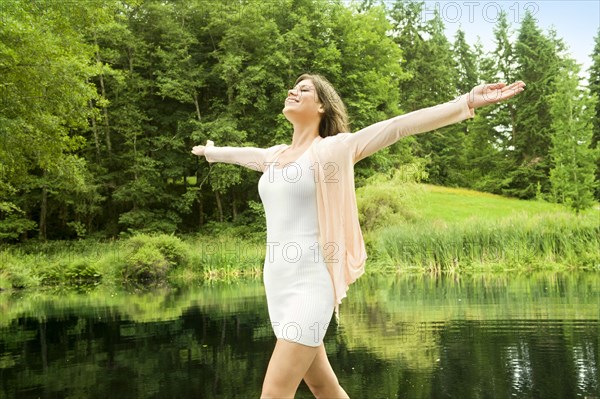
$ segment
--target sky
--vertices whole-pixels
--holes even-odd
[[[546,33],[552,26],[557,32],[557,36],[565,41],[573,58],[582,65],[582,76],[588,76],[587,70],[591,65],[591,54],[594,47],[594,38],[598,33],[600,25],[600,0],[551,0],[531,1],[509,0],[496,1],[478,0],[466,0],[462,1],[425,1],[424,20],[431,20],[434,10],[437,6],[445,24],[448,38],[452,41],[459,26],[465,31],[467,42],[473,46],[480,35],[485,51],[491,51],[495,47],[493,29],[497,21],[497,15],[501,8],[505,10],[513,31],[513,43],[517,35],[517,31],[527,9],[531,11],[539,26]]]

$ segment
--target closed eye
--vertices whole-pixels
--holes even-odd
[[[300,91],[309,91],[314,88],[310,86],[306,86],[304,85],[299,87]]]

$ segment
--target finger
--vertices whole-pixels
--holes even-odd
[[[515,94],[524,90],[524,83],[520,82],[516,82],[506,87],[504,90],[515,93]]]
[[[497,82],[499,83],[488,84],[486,88],[490,90],[495,90],[503,88],[503,87],[507,85],[503,82]]]
[[[521,90],[522,90],[522,87],[517,83],[512,83],[512,84],[501,89],[503,97],[506,93],[515,94]]]
[[[511,85],[507,86],[507,88],[514,89],[525,86],[523,82],[513,82]]]
[[[523,89],[525,87],[525,83],[521,81],[517,81],[508,86],[507,85],[507,89],[518,91]]]
[[[502,98],[503,96],[503,100],[506,99],[508,99],[516,95],[524,90],[523,88],[514,88],[503,93]]]
[[[507,87],[501,90],[501,96],[504,97],[508,95],[513,95],[517,93],[518,88],[513,86],[507,86]]]

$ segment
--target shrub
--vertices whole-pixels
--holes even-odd
[[[173,235],[163,234],[154,235],[144,234],[139,234],[128,239],[126,246],[128,248],[133,252],[139,251],[143,246],[150,246],[155,248],[173,265],[180,265],[186,263],[189,257],[189,251],[185,244],[177,237]]]
[[[407,222],[415,222],[418,218],[418,213],[408,204],[415,203],[411,200],[415,191],[419,190],[419,186],[413,183],[403,182],[399,173],[391,179],[384,175],[378,174],[369,178],[365,186],[357,189],[357,205],[359,213],[359,221],[362,227],[367,231],[371,231],[381,227],[401,224]]]
[[[9,288],[9,287],[17,289],[26,288],[31,288],[37,286],[40,282],[39,278],[34,271],[36,267],[35,256],[24,254],[20,256],[5,250],[2,254],[2,266],[0,267],[1,271],[3,288]]]
[[[102,278],[101,274],[94,264],[85,259],[76,259],[68,265],[65,271],[65,276],[67,281],[80,285],[91,284],[95,284],[99,282]]]
[[[12,288],[19,289],[30,287],[32,285],[31,280],[29,276],[26,272],[16,269],[18,270],[12,270],[8,276],[8,280]]]
[[[58,284],[62,282],[64,278],[63,272],[67,267],[67,263],[59,260],[59,261],[49,264],[44,267],[39,269],[38,272],[41,284],[49,286]]]
[[[162,234],[156,235],[141,234],[130,237],[126,243],[127,254],[121,275],[124,279],[144,283],[157,282],[165,279],[168,272],[171,268],[180,265],[187,264],[189,257],[189,251],[185,244],[177,237],[173,235]]]
[[[169,269],[170,263],[161,253],[157,248],[150,245],[144,245],[134,252],[127,258],[122,274],[125,281],[132,281],[142,283],[149,283],[159,281],[164,279]]]

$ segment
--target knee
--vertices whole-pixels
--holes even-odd
[[[324,382],[312,382],[307,384],[310,390],[316,398],[337,398],[342,388],[341,388],[337,379]]]
[[[269,384],[265,384],[262,388],[260,399],[270,399],[289,398],[293,398],[295,393],[286,387],[280,386],[280,387],[273,385]]]
[[[283,399],[288,398],[292,399],[294,398],[294,394],[290,395],[287,393],[279,390],[263,389],[261,393],[260,399]]]
[[[271,391],[263,388],[262,393],[261,391],[260,399],[267,399],[276,398],[276,395]]]
[[[275,391],[267,388],[263,387],[260,397],[260,399],[267,399],[276,398],[277,396]]]

